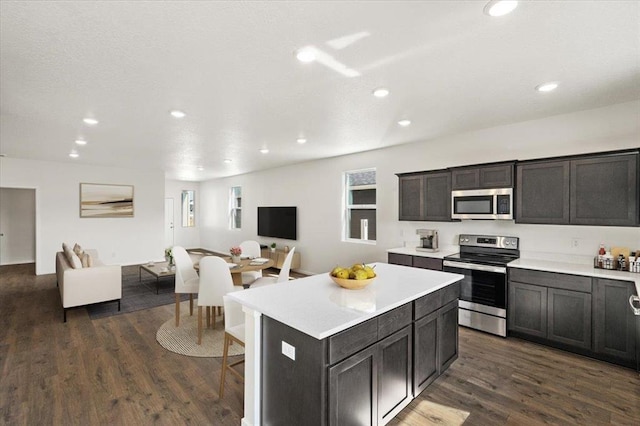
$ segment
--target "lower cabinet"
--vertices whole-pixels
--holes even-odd
[[[573,291],[550,288],[548,290],[548,300],[547,304],[548,308],[548,333],[547,338],[551,340],[566,344],[574,347],[586,349],[591,349],[591,328],[592,298],[591,294]]]
[[[509,330],[543,338],[547,336],[547,288],[540,286],[521,283],[510,280],[508,294],[508,328]]]
[[[388,263],[406,266],[410,266],[425,269],[443,271],[443,260],[439,258],[436,258],[424,256],[415,256],[404,254],[388,253]]]

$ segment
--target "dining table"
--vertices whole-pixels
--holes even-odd
[[[251,259],[249,258],[241,259],[239,263],[235,263],[231,262],[231,257],[227,256],[221,257],[228,263],[233,263],[235,266],[230,267],[230,270],[234,286],[243,286],[245,289],[250,288],[251,284],[242,284],[242,272],[260,271],[274,266],[274,260],[266,258],[259,258]],[[199,262],[193,265],[195,269],[199,271]]]

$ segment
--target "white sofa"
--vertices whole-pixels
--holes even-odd
[[[56,253],[56,274],[64,312],[64,322],[66,322],[67,309],[101,302],[118,301],[118,310],[120,310],[120,300],[122,296],[122,274],[120,265],[106,265],[100,261],[96,250],[87,249],[83,251],[91,256],[92,266],[75,268],[63,251]]]

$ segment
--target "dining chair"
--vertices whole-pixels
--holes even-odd
[[[228,364],[228,352],[230,344],[237,343],[244,347],[245,335],[245,323],[244,316],[241,305],[233,301],[228,297],[224,295],[223,299],[225,315],[225,326],[224,345],[223,360],[221,374],[219,397],[222,398],[224,395],[224,390],[226,371],[228,370],[244,382],[244,376],[237,370],[232,367],[245,362],[244,358],[238,361]]]
[[[258,242],[253,240],[249,240],[241,242],[240,246],[242,250],[242,257],[257,258],[261,257],[261,251],[260,246]],[[241,272],[242,284],[251,284],[256,280],[262,277],[262,271],[251,271],[247,272]]]
[[[293,257],[295,250],[294,246],[289,252],[286,257],[279,274],[277,277],[262,277],[257,279],[252,283],[250,288],[257,288],[277,283],[287,282],[289,279],[291,265]]]
[[[197,304],[198,304],[198,337],[197,342],[199,346],[202,340],[203,318],[203,307],[206,307],[206,319],[207,327],[212,326],[215,330],[216,314],[216,307],[221,308],[223,305],[223,296],[230,292],[243,290],[243,286],[234,286],[228,264],[223,258],[215,256],[206,256],[199,262],[200,282]],[[212,310],[212,314],[213,323],[210,322]]]
[[[174,246],[172,249],[172,253],[174,260],[176,269],[175,278],[175,298],[176,304],[175,311],[176,327],[179,327],[180,313],[181,294],[188,293],[190,302],[190,315],[193,315],[193,294],[197,294],[199,290],[199,278],[197,273],[193,266],[191,258],[184,248],[180,246]]]

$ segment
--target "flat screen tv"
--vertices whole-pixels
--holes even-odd
[[[297,240],[297,207],[258,207],[258,235],[261,236],[279,238],[293,240]]]

